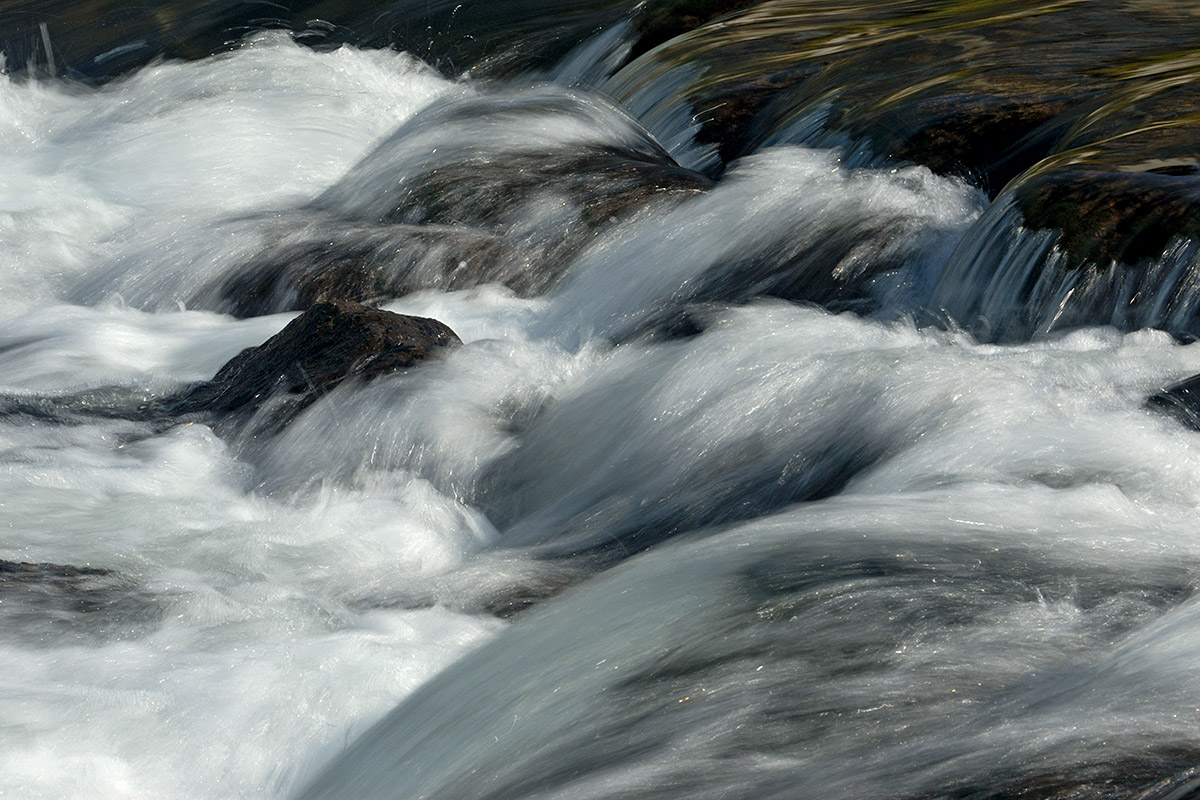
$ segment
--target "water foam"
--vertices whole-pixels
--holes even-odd
[[[283,34],[265,34],[248,40],[235,52],[196,63],[160,63],[97,91],[68,85],[3,78],[0,144],[8,156],[0,190],[0,241],[4,242],[5,302],[61,293],[77,275],[109,258],[136,251],[136,264],[125,263],[113,269],[147,275],[176,270],[172,255],[211,248],[213,219],[259,209],[284,207],[315,196],[349,168],[378,139],[436,97],[461,90],[409,56],[395,52],[341,49],[320,54],[294,44]],[[117,290],[109,279],[90,290],[90,301]]]

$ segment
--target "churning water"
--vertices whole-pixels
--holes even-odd
[[[847,168],[830,152],[778,145],[733,163],[716,184],[672,164],[692,142],[657,142],[629,113],[590,89],[450,81],[404,53],[343,48],[318,54],[274,33],[196,63],[157,62],[102,88],[4,78],[0,98],[0,560],[75,567],[0,574],[0,795],[25,798],[758,798],[1187,796],[1200,760],[1200,608],[1195,601],[1200,448],[1196,435],[1142,407],[1148,393],[1200,369],[1200,351],[1159,332],[1087,328],[1033,344],[983,345],[951,325],[925,327],[942,268],[987,201],[972,187],[919,168]],[[359,253],[411,291],[385,307],[446,321],[466,345],[411,372],[331,391],[275,437],[222,439],[201,422],[169,427],[93,408],[162,394],[210,376],[240,349],[260,343],[293,319],[297,289],[276,283],[252,312],[228,289],[247,272],[366,242]],[[563,62],[572,81],[620,51],[621,34],[607,33]],[[782,263],[825,307],[795,303],[771,265]],[[652,186],[617,210],[610,186]]]

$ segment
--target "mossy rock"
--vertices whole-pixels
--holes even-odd
[[[897,3],[886,6],[863,2],[822,3],[795,0],[785,3],[762,3],[677,39],[616,76],[609,87],[618,98],[632,98],[647,81],[663,81],[663,70],[679,70],[685,97],[701,126],[696,140],[717,145],[723,163],[768,145],[788,142],[840,147],[873,163],[919,162],[941,173],[965,177],[996,195],[1009,181],[1057,149],[1061,138],[1091,105],[1126,87],[1132,70],[1189,45],[1200,32],[1200,18],[1168,3],[1140,9],[1100,2],[1049,5],[1031,1]]]
[[[1078,169],[1051,173],[1022,182],[1017,191],[1017,198],[1027,227],[1060,231],[1058,247],[1066,253],[1068,268],[1105,267],[1115,262],[1132,265],[1159,258],[1175,237],[1200,239],[1200,177],[1141,172],[1125,173]]]
[[[1013,195],[1027,227],[1060,231],[1058,246],[1066,255],[1069,268],[1106,267],[1113,263],[1134,265],[1159,258],[1174,239],[1200,239],[1200,112],[1200,67],[1196,67],[1196,54],[1184,52],[1143,64],[1130,63],[1122,74],[1135,83],[1109,96],[1062,136],[1060,150],[1015,182]]]

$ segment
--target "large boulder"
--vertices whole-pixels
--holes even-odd
[[[200,414],[209,418],[219,434],[235,434],[247,428],[252,435],[277,432],[300,412],[330,390],[349,380],[366,381],[407,369],[462,342],[447,325],[432,319],[402,315],[343,300],[329,300],[317,303],[260,346],[246,349],[222,366],[211,380],[197,385],[167,405],[177,415]]]

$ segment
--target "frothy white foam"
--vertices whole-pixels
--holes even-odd
[[[7,532],[0,558],[97,566],[117,570],[121,582],[95,597],[91,612],[71,614],[69,589],[61,613],[50,599],[27,598],[17,587],[5,594],[6,607],[33,602],[32,611],[0,638],[4,662],[4,789],[21,795],[76,796],[89,784],[91,796],[225,797],[238,794],[283,795],[302,778],[303,765],[336,751],[353,731],[498,627],[496,622],[438,609],[387,608],[428,578],[451,570],[495,537],[486,521],[417,478],[396,474],[386,486],[377,481],[370,494],[330,489],[301,504],[282,504],[246,493],[250,475],[206,428],[192,424],[150,439],[122,444],[119,432],[92,425],[5,450],[0,523]],[[29,772],[31,762],[45,767],[39,775]]]
[[[671,211],[634,220],[581,255],[566,289],[558,295],[546,329],[574,342],[592,335],[610,336],[634,329],[668,310],[694,300],[725,299],[719,289],[707,290],[708,285],[732,284],[734,299],[753,295],[769,286],[773,275],[757,272],[755,257],[762,252],[781,261],[778,246],[795,255],[790,281],[808,280],[818,294],[822,285],[862,286],[865,294],[876,283],[882,296],[897,291],[897,283],[928,283],[926,272],[937,269],[980,207],[981,195],[960,182],[936,177],[923,167],[884,171],[844,169],[833,153],[784,146],[741,160],[714,190]],[[820,252],[826,240],[849,231],[857,231],[857,238],[827,257],[809,261],[805,251]],[[893,274],[903,265],[903,278],[873,271],[890,262]]]
[[[0,388],[11,390],[63,391],[115,384],[162,390],[180,383],[209,379],[223,363],[246,347],[257,346],[284,327],[296,314],[280,314],[234,322],[223,316],[206,312],[148,313],[116,306],[96,308],[50,304],[0,323]]]
[[[66,279],[110,256],[131,250],[142,251],[141,271],[171,271],[170,253],[210,246],[208,224],[217,217],[266,208],[284,208],[315,196],[354,164],[375,141],[439,95],[464,91],[407,55],[388,51],[339,50],[318,54],[276,33],[254,37],[234,52],[195,63],[160,63],[99,90],[0,78],[0,148],[6,155],[0,186],[0,254],[6,305],[61,290]]]
[[[255,474],[203,425],[186,425],[155,436],[146,425],[123,421],[59,424],[0,399],[0,560],[105,568],[109,574],[8,583],[2,599],[6,624],[1,638],[0,793],[32,797],[178,797],[285,796],[303,779],[304,768],[336,752],[357,729],[499,626],[493,619],[430,607],[426,583],[455,570],[496,537],[486,519],[413,474],[395,472],[374,481],[370,492],[333,487],[282,503],[251,492]],[[174,311],[152,314],[125,308],[117,296],[94,308],[62,305],[54,299],[80,275],[116,258],[119,268],[150,276],[191,267],[171,253],[220,252],[214,219],[304,202],[330,185],[381,137],[434,97],[462,90],[402,53],[345,49],[318,54],[273,34],[256,38],[232,53],[195,63],[159,63],[99,90],[0,78],[0,273],[0,387],[20,398],[116,384],[164,390],[207,377],[241,348],[262,343],[294,315],[280,315],[238,322],[210,313]]]

